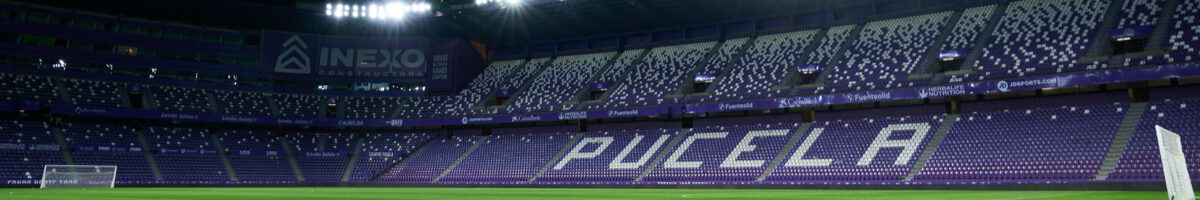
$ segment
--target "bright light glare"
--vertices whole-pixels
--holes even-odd
[[[432,5],[427,3],[396,3],[380,4],[352,5],[337,3],[331,3],[326,5],[326,15],[336,17],[345,17],[379,19],[403,19],[410,15],[420,15],[432,12]],[[497,2],[506,0],[480,0],[476,2]]]

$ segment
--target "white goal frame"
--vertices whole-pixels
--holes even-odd
[[[114,165],[43,165],[43,171],[42,176],[40,184],[40,188],[48,188],[47,185],[48,181],[47,180],[48,174],[85,174],[89,172],[74,172],[74,169],[91,168],[111,168],[111,176],[108,182],[108,186],[103,188],[115,188],[115,181],[118,170],[118,166]],[[64,168],[72,171],[65,172],[51,171],[52,168]],[[98,172],[101,173],[110,173],[108,172]],[[67,182],[62,184],[68,184]],[[98,173],[96,172],[91,172],[92,173]],[[89,184],[92,185],[97,185],[95,184]]]

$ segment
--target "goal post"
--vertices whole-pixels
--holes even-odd
[[[44,165],[44,168],[40,184],[40,188],[113,188],[115,185],[115,181],[117,170],[117,166],[113,165]]]

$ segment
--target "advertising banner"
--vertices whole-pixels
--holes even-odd
[[[301,152],[300,155],[307,157],[347,157],[349,154],[345,152],[326,152],[312,151],[308,151],[306,152]]]
[[[79,145],[77,146],[73,146],[74,150],[79,151],[102,152],[142,152],[143,149],[140,147],[123,147],[101,146],[95,146]]]
[[[307,74],[329,76],[384,77],[425,77],[428,58],[426,54],[428,47],[428,39],[398,38],[375,38],[324,36],[309,34],[264,31],[260,48],[260,71],[295,74]]]
[[[277,156],[282,155],[282,153],[278,151],[272,150],[231,150],[229,151],[230,155],[245,156]]]
[[[198,149],[178,148],[161,148],[156,152],[163,154],[217,154],[218,152],[217,150],[209,149]]]
[[[8,143],[0,143],[0,149],[7,150],[26,150],[49,151],[56,151],[60,150],[60,145],[54,144],[30,144]]]

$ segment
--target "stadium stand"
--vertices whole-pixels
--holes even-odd
[[[438,131],[404,131],[400,132],[380,131],[367,133],[350,177],[350,181],[363,182],[368,181],[394,165],[402,159],[410,157],[420,147],[442,133]]]
[[[1163,179],[1162,165],[1157,140],[1155,134],[1155,126],[1161,126],[1180,134],[1183,142],[1183,150],[1189,166],[1200,166],[1200,146],[1196,139],[1200,131],[1196,125],[1200,122],[1200,116],[1196,115],[1200,101],[1193,99],[1163,101],[1150,103],[1143,114],[1115,169],[1109,180],[1152,181]],[[1195,168],[1189,168],[1188,172],[1193,179],[1200,179],[1200,172]]]
[[[14,74],[0,73],[0,87],[7,88],[0,93],[6,102],[20,102],[27,101],[47,103],[53,104],[62,101],[59,93],[55,92],[55,88],[52,81],[48,78],[40,76],[20,75]]]
[[[6,167],[0,168],[0,178],[8,180],[18,180],[16,184],[33,184],[41,180],[44,164],[66,164],[59,149],[58,142],[55,135],[50,129],[48,122],[38,121],[14,120],[2,120],[0,124],[0,144],[7,147],[0,149],[0,160]],[[26,150],[25,145],[37,146],[37,148]],[[21,149],[12,148],[19,145]]]
[[[158,110],[187,112],[206,113],[210,112],[210,99],[206,90],[196,88],[182,87],[154,86],[151,90],[152,99]]]
[[[591,104],[588,108],[612,108],[651,105],[676,102],[663,97],[667,94],[673,92],[677,85],[683,81],[689,79],[688,75],[706,54],[714,48],[717,42],[698,42],[700,43],[683,44],[653,48],[643,63],[637,65],[624,80],[616,80],[621,83],[614,83],[614,87],[608,95],[603,103]]]
[[[1151,26],[1155,25],[1163,5],[1164,0],[1126,0],[1121,8],[1121,13],[1116,23],[1116,28],[1118,29],[1142,26]]]
[[[297,132],[284,135],[284,137],[296,152],[296,160],[306,181],[340,181],[342,177],[357,139],[356,133],[336,132]]]
[[[482,144],[468,155],[444,177],[439,181],[450,182],[503,182],[526,181],[533,177],[543,165],[551,159],[571,138],[572,134],[568,129],[572,127],[557,127],[519,128],[497,130]]]
[[[855,38],[851,38],[851,34],[857,27],[857,25],[843,25],[841,26],[831,27],[826,31],[824,36],[820,36],[822,39],[820,43],[816,48],[814,52],[806,52],[809,56],[808,60],[803,61],[806,63],[815,63],[827,67],[830,63],[837,52],[837,51],[844,43]],[[814,94],[818,92],[818,89],[823,89],[823,87],[812,88],[810,87],[797,87],[790,93],[803,95]],[[817,80],[822,80],[819,76]]]
[[[217,137],[225,149],[230,154],[229,161],[236,173],[239,181],[278,182],[293,181],[297,180],[282,148],[282,143],[279,142],[277,133],[271,131],[255,130],[216,130]]]
[[[975,112],[962,115],[931,159],[917,179],[940,180],[1089,180],[1097,173],[1123,114],[1128,108],[1128,104],[1116,103],[1105,105],[1064,106],[1056,108],[1009,110],[994,112]]]
[[[820,182],[855,181],[897,181],[903,179],[915,163],[917,156],[921,154],[926,141],[933,136],[944,116],[938,115],[918,115],[875,118],[865,118],[815,122],[807,132],[802,143],[798,144],[795,149],[788,152],[787,161],[779,165],[766,180],[774,181]],[[883,141],[900,141],[901,148],[889,148],[871,147]],[[893,130],[886,133],[882,130]]]
[[[990,42],[982,50],[982,56],[969,65],[976,71],[968,74],[951,76],[950,82],[971,81],[1078,71],[1084,69],[1077,69],[1073,59],[1086,54],[1086,48],[1092,40],[1092,35],[1097,32],[1096,28],[1100,23],[1103,13],[1108,5],[1105,1],[1063,1],[1041,0],[1025,0],[1010,3],[992,37]],[[1017,44],[1011,41],[1024,41]]]
[[[808,30],[759,36],[748,50],[744,53],[738,63],[730,66],[731,70],[718,81],[711,95],[698,97],[698,101],[712,101],[781,96],[783,92],[770,88],[781,83],[788,77],[784,76],[794,69],[793,65],[800,56],[805,46],[813,40],[818,31],[814,30]]]
[[[965,9],[957,24],[954,25],[954,28],[948,36],[947,40],[940,49],[948,49],[967,48],[971,46],[973,42],[978,38],[986,25],[988,19],[992,14],[996,7],[995,5],[988,5]]]
[[[164,180],[169,181],[192,182],[199,183],[203,182],[226,181],[231,180],[225,168],[214,140],[207,129],[179,127],[152,127],[145,128],[147,134],[146,138],[151,150],[155,152],[155,160]]]
[[[798,128],[798,124],[764,124],[729,126],[712,126],[693,129],[679,145],[673,150],[665,160],[641,180],[647,181],[686,182],[752,181],[761,175],[767,164],[783,146],[788,135]]]
[[[859,35],[846,52],[844,60],[841,65],[835,66],[826,79],[830,82],[829,92],[840,92],[914,86],[920,84],[926,84],[927,79],[911,80],[908,75],[915,72],[923,51],[927,49],[933,41],[934,37],[947,21],[952,12],[941,12],[932,14],[871,22],[865,25]]]
[[[397,105],[402,104],[403,100],[398,98],[384,97],[342,97],[344,98],[339,98],[341,105],[344,105],[345,111],[344,118],[353,119],[377,119],[392,118],[391,114],[395,111]]]
[[[129,103],[125,100],[126,94],[124,89],[128,87],[125,83],[87,80],[73,79],[62,79],[61,82],[70,95],[71,102],[76,105],[105,107],[130,108]]]
[[[136,132],[133,128],[126,125],[121,125],[81,122],[68,122],[63,124],[64,140],[68,142],[74,150],[71,155],[75,164],[94,165],[116,165],[120,171],[117,177],[123,183],[135,183],[155,180],[154,176],[146,158]],[[127,149],[123,151],[119,150],[109,152],[99,151],[107,148]]]
[[[513,100],[507,112],[563,111],[572,108],[561,104],[587,86],[584,82],[612,58],[615,52],[598,53],[566,56],[562,56],[556,59],[542,72],[533,79],[530,85]]]
[[[418,151],[377,178],[372,180],[378,182],[431,182],[441,174],[475,143],[481,140],[481,135],[465,135],[463,136],[456,136],[449,138],[434,139]]]
[[[421,117],[426,117],[435,115],[437,111],[442,111],[438,108],[444,108],[444,114],[451,115],[460,115],[472,113],[471,107],[478,105],[488,96],[493,94],[505,80],[503,79],[515,70],[534,61],[527,62],[523,60],[504,60],[494,62],[470,82],[466,88],[459,92],[457,96],[440,98],[439,97],[427,98],[418,98],[419,100],[411,101],[410,106],[402,109],[402,116]]]
[[[319,114],[324,112],[319,111],[323,108],[325,101],[322,96],[285,94],[273,95],[279,106],[279,117],[286,117],[309,118],[320,118]]]
[[[240,92],[224,90],[210,90],[216,101],[218,110],[218,113],[243,115],[264,116],[269,116],[273,113],[268,103],[267,102],[271,100],[267,94],[255,92]]]
[[[667,143],[679,130],[675,129],[638,129],[632,130],[598,131],[585,133],[582,140],[567,153],[579,152],[581,156],[577,157],[567,156],[553,163],[552,167],[536,180],[541,181],[610,182],[626,182],[636,180],[649,164],[652,158],[660,152]]]

